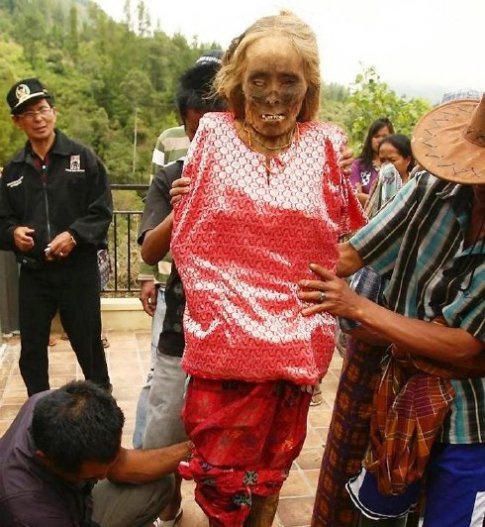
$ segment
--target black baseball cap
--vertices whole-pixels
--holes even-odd
[[[53,104],[53,96],[51,96],[47,90],[37,78],[27,78],[19,81],[12,86],[7,95],[6,99],[10,107],[11,113],[12,115],[16,115],[20,114],[27,104],[39,99],[46,99]]]

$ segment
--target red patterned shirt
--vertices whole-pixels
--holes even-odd
[[[190,147],[183,174],[191,179],[191,189],[176,208],[171,250],[184,286],[187,301],[184,322],[186,344],[182,366],[192,375],[213,379],[236,379],[254,382],[283,379],[299,384],[313,384],[326,372],[334,347],[335,319],[326,313],[303,318],[300,312],[303,303],[297,298],[297,281],[313,277],[308,263],[318,261],[334,271],[338,257],[337,244],[341,236],[360,227],[365,222],[362,210],[346,178],[337,167],[336,153],[345,137],[334,125],[312,122],[299,124],[299,132],[288,149],[271,160],[269,177],[265,165],[265,156],[252,150],[238,137],[232,114],[219,113],[204,115]]]

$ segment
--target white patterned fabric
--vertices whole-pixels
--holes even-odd
[[[269,161],[269,173],[265,167],[266,157],[252,150],[238,137],[232,114],[218,113],[204,115],[190,147],[183,174],[192,179],[191,190],[176,208],[171,250],[185,289],[187,302],[184,321],[186,345],[182,366],[191,374],[211,379],[237,379],[255,382],[284,379],[300,384],[314,384],[327,370],[334,347],[335,319],[326,313],[303,318],[301,314],[302,303],[297,296],[297,280],[312,277],[309,262],[319,262],[334,270],[337,262],[337,244],[340,237],[364,224],[362,210],[346,178],[338,169],[336,154],[345,138],[340,130],[332,125],[313,122],[300,124],[294,142],[287,150]]]

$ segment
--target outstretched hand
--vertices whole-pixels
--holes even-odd
[[[307,316],[322,312],[327,312],[335,316],[339,316],[358,320],[359,312],[361,308],[361,304],[365,300],[352,290],[345,281],[329,270],[317,264],[310,264],[310,269],[316,274],[319,279],[311,280],[306,279],[299,282],[300,291],[297,296],[304,301],[315,305],[302,308],[302,315]]]

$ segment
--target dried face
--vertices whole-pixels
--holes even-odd
[[[308,87],[304,74],[303,62],[288,40],[281,36],[273,36],[256,41],[247,48],[246,65],[242,86],[245,99],[245,121],[249,124],[260,134],[269,138],[275,138],[291,131],[294,127],[302,106]]]

